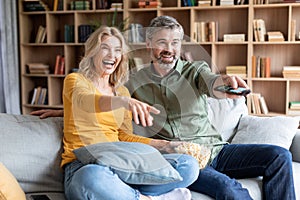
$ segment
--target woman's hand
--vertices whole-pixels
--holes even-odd
[[[150,143],[148,144],[154,147],[160,151],[162,153],[177,153],[176,148],[180,145],[184,143],[188,143],[187,142],[179,141],[171,141],[156,139],[152,139]]]
[[[133,98],[129,98],[128,104],[129,108],[128,108],[132,113],[134,122],[137,124],[142,124],[142,126],[152,126],[153,124],[153,118],[150,113],[157,114],[161,113],[160,112],[159,110],[154,107],[142,102],[137,100]]]
[[[63,109],[59,110],[49,109],[43,109],[41,110],[33,111],[29,114],[38,116],[42,119],[44,119],[50,117],[63,117]]]

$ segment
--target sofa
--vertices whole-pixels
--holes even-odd
[[[37,116],[25,115],[14,115],[1,113],[0,118],[1,141],[0,150],[0,199],[18,200],[29,199],[31,194],[46,194],[51,200],[64,200],[63,185],[63,172],[60,166],[60,162],[62,150],[63,119],[59,117],[43,119],[39,119]],[[208,112],[210,121],[222,135],[223,139],[233,143],[268,143],[282,146],[291,150],[293,158],[294,180],[297,199],[300,199],[300,143],[299,118],[295,117],[278,116],[274,117],[259,117],[248,115],[248,110],[244,98],[234,100],[230,99],[214,100],[216,99],[209,99],[208,104]],[[262,177],[238,180],[242,185],[248,189],[253,199],[258,200],[262,199]],[[192,198],[195,200],[211,200],[211,198],[203,194],[192,192]]]

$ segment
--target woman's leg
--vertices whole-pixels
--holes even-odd
[[[163,194],[171,191],[175,188],[185,188],[192,184],[198,177],[199,171],[199,165],[197,161],[191,156],[183,154],[164,154],[164,156],[169,163],[177,170],[183,179],[182,181],[159,185],[134,185],[133,187],[139,190],[142,194],[147,195],[154,196]]]
[[[119,179],[117,175],[112,172],[108,167],[92,164],[84,165],[77,161],[74,162],[66,166],[65,171],[65,194],[68,200],[80,200],[84,199],[95,200],[103,199],[108,200],[116,200],[114,199],[123,200],[136,200],[140,199],[140,193]]]

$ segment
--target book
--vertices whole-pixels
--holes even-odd
[[[39,99],[41,94],[42,88],[43,87],[39,86],[35,89],[37,89],[35,98],[34,103],[34,104],[38,104]]]
[[[58,0],[54,0],[53,7],[53,11],[57,11],[58,9]]]
[[[223,37],[223,41],[226,42],[244,42],[245,40],[245,34],[224,34]]]
[[[54,74],[57,75],[59,74],[59,70],[60,64],[61,55],[57,54],[59,55],[56,55],[56,58],[54,70]]]
[[[295,41],[296,39],[296,20],[291,20],[291,27],[290,31],[291,29],[290,34],[290,41]]]
[[[269,110],[264,97],[262,96],[260,96],[259,99],[259,101],[261,109],[261,113],[264,114],[268,114],[269,112]]]
[[[265,40],[266,34],[266,30],[265,21],[262,19],[257,19],[256,21],[257,29],[258,41],[262,42],[267,40]]]
[[[37,95],[37,88],[34,88],[33,91],[31,102],[30,104],[33,105],[35,104],[35,100]]]
[[[65,72],[65,57],[62,55],[60,59],[59,66],[59,73],[58,71],[59,75],[63,75]]]
[[[35,43],[42,43],[44,41],[46,34],[46,28],[44,26],[40,25],[39,25],[36,35],[35,39]]]
[[[254,34],[254,38],[255,40],[253,41],[259,41],[258,34],[257,20],[255,18],[253,21],[253,29],[254,33],[252,34]]]
[[[256,77],[256,60],[257,58],[254,54],[252,57],[252,76],[253,78]]]

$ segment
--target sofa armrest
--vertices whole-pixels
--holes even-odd
[[[300,129],[298,129],[296,134],[294,138],[293,139],[292,144],[290,148],[291,154],[292,152],[293,160],[293,161],[300,162]]]

